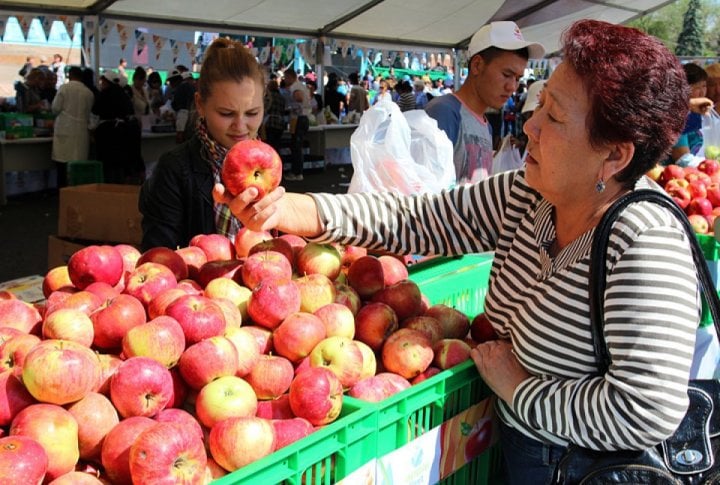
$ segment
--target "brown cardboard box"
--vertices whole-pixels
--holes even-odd
[[[50,235],[48,239],[48,270],[56,267],[66,265],[71,255],[80,249],[84,248],[87,244],[60,238],[59,236]]]
[[[138,203],[140,187],[135,185],[103,184],[99,183],[67,187],[60,189],[59,208],[58,235],[62,238],[67,238],[100,241],[108,243],[118,243],[139,244],[142,238],[141,215],[138,209]]]

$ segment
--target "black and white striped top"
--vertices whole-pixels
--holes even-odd
[[[516,356],[532,376],[517,387],[511,404],[498,401],[498,415],[507,423],[537,440],[564,445],[571,442],[595,449],[642,449],[661,441],[675,430],[688,407],[686,390],[700,310],[698,285],[686,234],[669,212],[650,202],[635,203],[625,209],[612,229],[609,252],[604,331],[613,364],[605,376],[593,377],[596,368],[589,327],[589,255],[594,228],[588,231],[552,258],[547,251],[555,237],[551,205],[525,183],[523,170],[503,173],[473,185],[460,186],[441,194],[404,197],[393,193],[377,194],[314,195],[327,230],[316,241],[334,241],[404,254],[449,255],[495,250],[485,310],[499,334],[512,340]],[[643,176],[636,188],[649,187],[652,183]]]

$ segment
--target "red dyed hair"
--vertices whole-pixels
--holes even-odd
[[[618,180],[630,186],[668,153],[683,129],[688,111],[689,89],[681,63],[659,40],[636,29],[595,20],[582,20],[573,24],[562,36],[563,61],[571,65],[583,82],[591,104],[587,121],[591,145],[598,147],[608,144],[631,141],[635,147],[635,154],[628,167],[617,175]]]

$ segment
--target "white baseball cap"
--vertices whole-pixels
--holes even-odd
[[[527,95],[524,103],[520,112],[524,114],[535,110],[539,102],[539,97],[542,90],[544,88],[545,82],[544,80],[537,80],[532,83],[528,89]]]
[[[468,58],[490,47],[494,47],[506,50],[516,50],[528,48],[530,59],[541,59],[545,54],[545,49],[541,44],[537,43],[529,42],[525,40],[519,27],[513,21],[495,21],[485,25],[472,36],[468,49]]]

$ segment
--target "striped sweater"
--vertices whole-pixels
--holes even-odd
[[[608,253],[604,332],[613,364],[605,376],[592,376],[597,370],[590,331],[588,287],[590,250],[594,229],[588,231],[552,258],[548,251],[555,237],[551,205],[525,183],[523,171],[505,172],[472,185],[460,186],[437,195],[403,196],[391,193],[375,194],[314,195],[326,231],[315,241],[334,241],[404,254],[443,255],[495,251],[485,309],[499,336],[512,340],[515,355],[532,376],[517,386],[511,403],[498,402],[497,413],[505,423],[540,441],[562,445],[570,442],[595,449],[643,449],[672,434],[684,415],[688,403],[686,391],[700,309],[698,286],[686,233],[668,211],[650,202],[635,203],[625,209],[613,226]],[[651,186],[643,176],[636,188]]]

